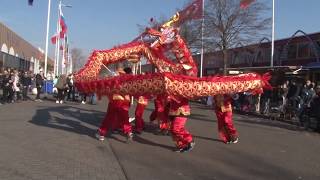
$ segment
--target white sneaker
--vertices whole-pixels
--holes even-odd
[[[86,104],[86,102],[84,101],[82,101],[81,104]]]
[[[105,137],[100,135],[97,131],[97,133],[95,135],[98,140],[100,141],[104,141],[105,139]]]
[[[56,104],[59,104],[59,101],[57,99]]]
[[[61,99],[60,104],[63,104],[63,101]]]
[[[134,121],[135,119],[135,117],[131,117],[130,119],[129,117],[129,121],[130,123]]]
[[[237,138],[233,140],[232,139],[231,143],[235,144],[239,142],[239,138]]]
[[[133,135],[134,137],[133,132],[132,134],[131,132],[127,134],[127,143],[130,143],[133,139]]]

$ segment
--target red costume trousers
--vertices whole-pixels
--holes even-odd
[[[179,149],[184,148],[190,143],[191,143],[193,139],[191,134],[185,129],[185,126],[187,119],[186,117],[172,117],[174,118],[171,125],[171,131],[173,140],[176,142],[176,145]]]
[[[105,136],[106,135],[108,130],[111,128],[113,129],[116,128],[114,123],[116,116],[115,118],[113,113],[115,108],[111,100],[108,105],[107,112],[101,125],[100,126],[99,130],[98,128],[99,133],[101,136]]]
[[[170,126],[170,124],[168,120],[168,117],[169,107],[166,106],[166,103],[164,97],[158,97],[154,100],[155,108],[155,109],[150,116],[150,121],[158,120],[160,130],[169,130]]]
[[[233,123],[232,116],[232,111],[224,112],[217,110],[215,110],[216,115],[218,120],[218,127],[219,135],[222,141],[226,143],[227,142],[237,137],[238,137],[238,135]]]
[[[132,128],[130,123],[129,122],[129,112],[130,102],[129,102],[122,100],[112,100],[114,101],[110,102],[108,108],[107,113],[99,129],[99,132],[101,136],[105,136],[110,128],[113,129],[122,128],[124,133],[127,134],[132,132]]]
[[[143,115],[146,105],[144,104],[138,103],[135,111],[135,129],[137,132],[141,132],[144,128],[144,124]]]

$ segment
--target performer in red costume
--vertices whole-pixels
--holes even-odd
[[[181,66],[181,71],[177,73],[184,75],[197,77],[197,66],[194,61],[188,49],[183,40],[178,33],[179,29],[163,26],[161,32],[156,32],[158,31],[149,28],[148,33],[153,34],[157,34],[161,37],[151,45],[152,48],[159,52],[163,51],[162,46],[159,46],[159,44],[164,44],[175,41],[170,49],[171,49],[179,63],[180,68]],[[171,131],[172,137],[176,144],[177,149],[176,152],[185,152],[189,151],[193,148],[195,144],[193,140],[192,135],[185,129],[185,125],[187,120],[187,118],[190,114],[190,108],[188,103],[188,99],[184,98],[175,97],[171,96],[170,99],[170,103],[169,114],[171,121]]]
[[[170,130],[170,123],[168,119],[168,113],[169,109],[168,107],[167,98],[163,96],[157,96],[155,100],[154,99],[155,109],[151,114],[150,117],[149,116],[151,122],[157,119],[160,131],[159,133],[167,135],[169,130]]]
[[[135,132],[139,134],[141,134],[144,128],[144,124],[143,115],[145,108],[148,104],[148,99],[146,97],[142,96],[140,96],[139,98],[138,96],[137,108],[136,106],[135,115]]]
[[[100,127],[96,136],[99,140],[103,141],[105,136],[110,128],[112,129],[121,128],[126,136],[128,141],[132,139],[133,136],[131,124],[129,122],[129,116],[130,100],[130,96],[126,95],[127,96],[123,96],[118,94],[113,94],[111,99],[112,99],[109,104],[108,111]],[[132,73],[130,68],[128,68],[124,69],[126,70],[121,70],[123,69],[118,67],[117,72],[119,75],[127,73],[128,74]]]
[[[171,128],[171,132],[173,140],[176,142],[176,146],[177,148],[176,152],[186,152],[192,150],[195,144],[193,140],[192,135],[185,129],[185,125],[187,120],[187,116],[191,115],[190,114],[190,108],[188,102],[188,100],[184,98],[175,98],[171,100],[170,104],[169,117],[170,115],[172,121]]]
[[[214,97],[215,101],[215,111],[218,121],[218,127],[219,135],[221,139],[224,143],[237,143],[239,139],[237,131],[234,126],[232,118],[232,106],[231,104],[232,100],[230,96],[228,95],[218,95]]]

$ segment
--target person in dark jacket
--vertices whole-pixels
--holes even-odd
[[[28,95],[27,94],[28,90],[31,85],[31,78],[30,74],[26,71],[27,72],[24,72],[21,78],[22,93],[22,97],[23,99],[21,100],[25,101],[29,99]]]
[[[37,92],[36,100],[34,101],[39,101],[39,102],[43,101],[40,99],[41,90],[44,82],[44,80],[41,74],[42,74],[42,71],[40,71],[40,73],[35,76],[35,80],[36,84]]]
[[[12,97],[10,95],[10,91],[14,91],[12,90],[12,86],[9,84],[12,84],[12,82],[10,74],[9,75],[8,71],[4,71],[3,80],[2,82],[3,86],[3,102],[6,103],[11,103],[12,101]]]
[[[68,75],[67,81],[68,87],[68,91],[67,100],[70,100],[75,101],[75,89],[73,79],[73,74],[69,74],[71,75]],[[72,96],[72,100],[71,98]]]
[[[3,82],[4,76],[2,68],[0,71],[0,88],[2,91],[2,95],[1,93],[0,98],[1,102],[0,100],[0,105],[2,105],[3,97]]]
[[[313,98],[310,104],[311,108],[311,114],[312,114],[316,117],[317,117],[320,122],[320,85],[318,85],[315,90],[316,95]]]

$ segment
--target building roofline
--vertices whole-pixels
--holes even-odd
[[[0,25],[1,25],[9,30],[9,31],[22,40],[37,51],[37,53],[41,53],[40,50],[33,45],[28,41],[21,36],[10,28],[10,27],[1,22],[0,21]],[[49,58],[52,62],[53,61],[52,58],[51,59],[48,55],[48,60]]]
[[[228,51],[233,50],[244,48],[249,48],[247,47],[255,46],[260,44],[262,45],[271,44],[271,40],[270,42],[265,42],[259,43],[259,42],[246,45],[238,47],[235,47],[227,49]],[[282,41],[289,41],[292,37],[291,35],[290,37],[278,39],[275,40],[275,43]],[[319,35],[320,37],[320,31],[316,31],[318,32],[313,32],[306,35],[310,36]],[[219,50],[215,51],[206,53],[204,54],[212,54],[221,52],[223,50]],[[305,36],[303,35],[298,35],[293,37],[294,39],[296,38],[300,38]],[[200,54],[194,54],[194,56],[200,56]]]

